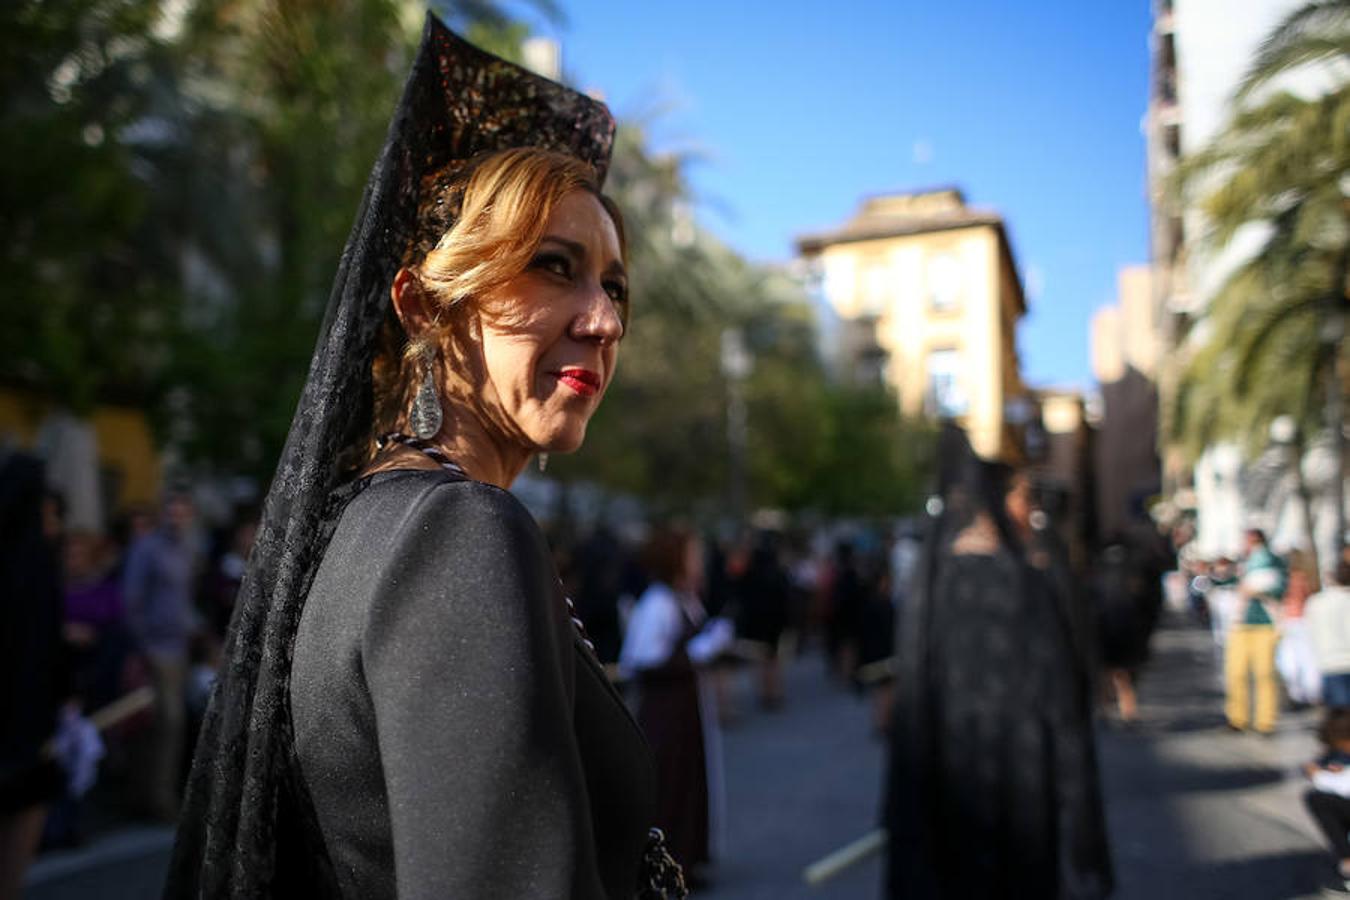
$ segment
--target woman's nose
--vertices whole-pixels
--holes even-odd
[[[597,340],[603,343],[617,342],[623,335],[624,327],[616,304],[602,285],[594,284],[587,290],[585,306],[573,322],[573,335],[579,339]]]

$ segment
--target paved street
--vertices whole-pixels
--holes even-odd
[[[1275,738],[1231,734],[1223,727],[1221,691],[1213,645],[1206,631],[1172,627],[1157,634],[1153,661],[1141,686],[1142,724],[1131,731],[1102,727],[1098,734],[1120,900],[1188,900],[1218,898],[1269,900],[1323,896],[1321,889],[1332,884],[1329,859],[1300,803],[1305,784],[1296,768],[1317,749],[1310,733],[1316,718],[1312,712],[1286,715]],[[726,738],[730,802],[730,852],[711,897],[717,900],[758,900],[762,898],[872,898],[878,896],[880,861],[875,857],[818,888],[808,888],[799,877],[804,865],[866,832],[875,812],[883,758],[878,744],[868,738],[868,708],[823,685],[817,660],[806,660],[793,671],[791,704],[782,714],[756,714]]]
[[[1154,641],[1154,658],[1141,687],[1143,726],[1134,732],[1099,731],[1106,795],[1121,900],[1170,900],[1178,898],[1224,898],[1262,900],[1321,896],[1320,888],[1332,885],[1330,859],[1300,803],[1305,784],[1297,767],[1317,752],[1311,732],[1318,717],[1312,712],[1285,715],[1274,738],[1228,732],[1223,725],[1221,692],[1212,642],[1203,630],[1163,630]]]
[[[1266,900],[1318,897],[1331,882],[1329,861],[1299,803],[1303,785],[1295,767],[1313,753],[1310,712],[1285,717],[1275,738],[1231,734],[1223,729],[1214,657],[1206,632],[1169,628],[1157,636],[1153,663],[1142,686],[1143,725],[1134,730],[1102,729],[1100,744],[1120,896],[1124,900],[1168,900],[1222,898]],[[870,736],[870,707],[851,693],[826,684],[817,657],[800,659],[789,672],[789,701],[779,713],[760,712],[741,691],[744,718],[724,735],[728,786],[727,853],[706,896],[709,900],[874,898],[880,881],[880,859],[874,856],[819,887],[808,887],[800,877],[805,866],[870,831],[875,820],[883,757],[881,745]],[[154,897],[167,852],[168,835],[162,830],[138,829],[115,834],[78,853],[44,858],[26,895],[31,900]]]

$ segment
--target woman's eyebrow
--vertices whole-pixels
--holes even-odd
[[[552,242],[560,245],[574,256],[584,259],[587,254],[585,245],[579,242],[558,236],[554,235],[545,235],[540,242]]]
[[[587,258],[587,248],[583,243],[555,235],[544,235],[541,239],[541,243],[550,242],[557,244],[578,259],[583,260]],[[606,267],[605,274],[627,276],[626,270],[621,261],[616,259]]]

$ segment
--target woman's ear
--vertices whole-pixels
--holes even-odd
[[[398,270],[390,289],[391,299],[397,316],[405,332],[411,340],[416,340],[427,329],[433,325],[435,318],[432,310],[428,308],[428,298],[415,274],[405,267]]]

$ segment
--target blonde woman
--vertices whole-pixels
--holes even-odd
[[[656,807],[654,765],[642,734],[605,676],[563,594],[540,529],[507,489],[533,457],[577,449],[614,373],[629,306],[622,217],[599,190],[614,127],[603,105],[475,51],[432,20],[343,260],[329,313],[240,596],[222,681],[204,729],[168,889],[173,896],[496,897],[615,898],[682,895],[682,884],[651,827]]]

